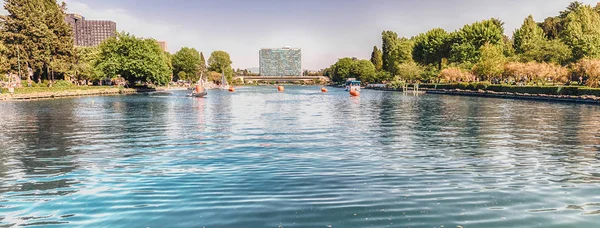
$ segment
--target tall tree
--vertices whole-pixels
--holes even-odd
[[[95,67],[102,73],[102,76],[110,78],[120,76],[124,78],[133,84],[137,81],[157,83],[162,85],[169,82],[172,69],[169,67],[167,55],[162,50],[156,41],[152,39],[142,39],[126,33],[120,33],[115,37],[107,40],[100,44],[99,49],[98,60]]]
[[[564,25],[564,29],[562,33],[562,40],[572,49],[573,57],[575,61],[585,57],[598,58],[600,57],[600,14],[594,10],[591,6],[588,5],[584,6],[580,6],[568,14],[565,19]]]
[[[94,47],[76,47],[75,50],[76,51],[75,58],[75,63],[73,66],[74,75],[77,80],[88,80],[99,79],[100,74],[94,66],[96,65],[98,57],[99,52],[98,48]]]
[[[415,39],[415,45],[413,51],[413,59],[417,62],[424,65],[435,64],[441,71],[443,59],[448,57],[449,47],[449,40],[450,36],[445,30],[440,28],[436,28],[429,31],[423,34],[418,35]]]
[[[457,63],[475,63],[479,61],[480,55],[480,47],[487,43],[494,45],[501,44],[503,41],[503,36],[504,32],[503,23],[497,19],[489,19],[471,24],[465,26],[452,34],[450,50],[450,61]]]
[[[375,82],[376,70],[376,69],[373,63],[372,63],[368,60],[356,60],[358,61],[353,61],[350,71],[350,75],[364,82],[370,83]]]
[[[231,68],[232,60],[231,62],[230,56],[227,52],[218,50],[220,51],[214,51],[212,52],[208,61],[209,70],[219,72],[221,73],[224,70]]]
[[[65,4],[58,5],[55,0],[6,0],[4,6],[9,14],[4,16],[0,16],[0,38],[5,44],[9,50],[7,54],[9,59],[10,71],[16,72],[19,66],[17,59],[21,60],[21,67],[25,72],[27,67],[32,68],[37,79],[43,74],[48,78],[50,72],[58,71],[59,74],[63,75],[69,70],[73,60],[74,53],[71,29],[64,20],[64,10],[67,8]],[[51,71],[47,70],[54,66]]]
[[[394,59],[393,53],[397,46],[398,40],[398,36],[395,32],[391,31],[383,31],[382,34],[382,69],[389,72],[392,72],[393,70],[395,60]]]
[[[375,47],[374,45],[370,60],[375,67],[377,71],[381,70],[383,66],[382,54],[381,50],[378,49],[376,45]]]
[[[535,22],[533,16],[529,15],[524,21],[523,25],[513,33],[513,45],[516,52],[520,54],[525,52],[529,50],[534,46],[544,42],[546,39],[543,29]]]
[[[481,57],[477,64],[475,65],[473,70],[477,76],[479,76],[481,80],[489,80],[495,77],[500,77],[504,69],[504,64],[506,63],[506,59],[503,53],[502,47],[500,45],[484,44],[480,49]]]
[[[351,73],[353,65],[355,60],[351,58],[343,58],[338,60],[335,64],[330,67],[331,71],[331,76],[330,74],[331,79],[335,82],[343,82],[352,75],[351,74]]]
[[[173,73],[179,76],[179,72],[185,72],[186,78],[179,78],[177,79],[184,80],[197,81],[199,78],[201,61],[201,57],[199,52],[195,48],[182,47],[179,51],[174,54],[172,58],[173,69]]]
[[[0,41],[0,78],[4,77],[4,74],[8,72],[10,66],[9,63],[7,55],[6,57],[7,50],[2,41]]]

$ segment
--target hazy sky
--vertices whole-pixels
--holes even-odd
[[[400,36],[410,37],[433,28],[439,27],[452,31],[475,21],[496,17],[505,22],[506,35],[511,35],[514,30],[520,26],[526,16],[532,14],[538,22],[546,17],[556,15],[573,0],[374,0],[164,0],[65,0],[68,5],[68,12],[78,13],[89,19],[102,19],[116,21],[118,30],[123,30],[139,36],[168,41],[168,50],[173,53],[183,46],[193,47],[203,52],[207,59],[213,50],[223,50],[230,53],[234,68],[245,68],[258,67],[258,52],[260,48],[290,46],[302,49],[303,59],[303,68],[316,70],[330,66],[339,58],[346,57],[369,58],[374,45],[381,46],[381,31],[386,30],[396,31]],[[585,0],[584,3],[596,5],[596,1]]]

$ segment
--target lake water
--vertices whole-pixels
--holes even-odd
[[[285,93],[277,93],[274,87],[244,87],[233,93],[211,90],[205,99],[187,98],[184,90],[165,96],[133,95],[0,103],[0,226],[15,225],[106,227],[456,227],[599,227],[600,220],[600,106],[577,104],[436,95],[404,95],[395,92],[363,91],[360,98],[353,98],[341,89],[330,88],[328,93],[321,93],[319,87],[286,87]]]

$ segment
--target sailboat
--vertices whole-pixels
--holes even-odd
[[[201,72],[201,76],[197,83],[196,84],[194,89],[192,93],[187,96],[194,97],[205,97],[207,94],[207,92],[204,86],[203,77],[203,72]]]
[[[224,72],[224,69],[222,72],[221,86],[220,89],[224,90],[228,90],[230,86],[229,85],[226,79]]]

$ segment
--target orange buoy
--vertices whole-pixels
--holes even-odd
[[[327,88],[323,87],[321,88],[321,92],[322,92],[324,93],[328,91]]]
[[[358,91],[354,89],[351,89],[353,90],[349,90],[351,91],[349,92],[351,96],[359,96],[360,95],[359,91]]]
[[[231,87],[228,88],[229,93],[230,92],[234,92],[235,90],[235,88],[231,86]]]
[[[284,92],[284,87],[282,86],[278,86],[278,88],[277,88],[279,92]]]
[[[200,85],[196,85],[195,88],[196,93],[200,93],[201,91],[201,86]]]

